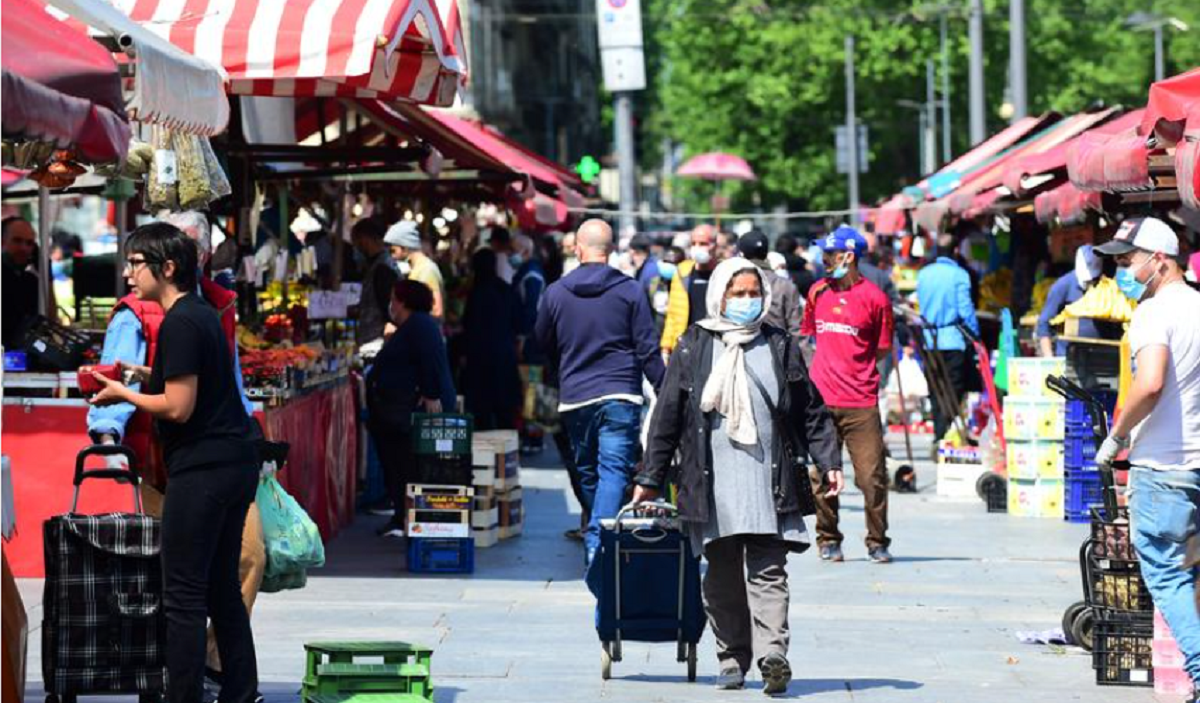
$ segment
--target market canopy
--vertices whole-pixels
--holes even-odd
[[[5,0],[0,33],[3,92],[3,133],[6,139],[50,142],[61,148],[73,148],[81,160],[98,163],[122,160],[127,152],[131,132],[125,117],[118,66],[108,52],[85,35],[46,14],[42,6],[33,0]]]
[[[209,4],[206,12],[192,6],[204,3],[169,0],[116,0],[118,6],[181,49],[223,68],[228,74],[230,92],[237,95],[372,97],[406,100],[424,104],[451,105],[467,75],[465,50],[455,0],[348,0],[229,0]]]
[[[224,77],[218,68],[181,50],[140,25],[121,10],[102,0],[47,0],[46,12],[84,31],[90,30],[109,37],[136,60],[132,97],[124,107],[131,117],[143,122],[164,125],[180,131],[207,136],[223,132],[229,120],[229,108],[224,89]]]
[[[1174,145],[1175,149],[1174,160],[1176,183],[1181,202],[1190,208],[1200,210],[1200,68],[1156,83],[1151,88],[1147,107],[1138,133],[1148,136],[1153,135],[1158,146],[1168,147]]]

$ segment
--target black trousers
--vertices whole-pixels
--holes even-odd
[[[939,352],[943,360],[943,364],[950,382],[956,406],[948,412],[934,397],[934,410],[935,436],[938,440],[942,439],[953,423],[953,419],[957,414],[967,391],[968,375],[968,366],[972,357],[968,356],[967,352],[959,350],[944,350]]]
[[[415,455],[413,450],[411,433],[396,431],[383,431],[383,428],[373,427],[371,431],[383,472],[388,497],[395,510],[394,522],[404,524],[405,504],[408,485],[415,470]]]
[[[223,668],[221,703],[252,703],[258,686],[257,663],[249,616],[242,599],[238,572],[243,529],[249,504],[254,500],[258,479],[258,465],[250,463],[199,468],[169,476],[163,511],[162,540],[162,560],[164,580],[164,608],[167,624],[166,660],[169,679],[167,697],[168,703],[198,703],[202,700],[207,646],[206,621],[211,619]]]

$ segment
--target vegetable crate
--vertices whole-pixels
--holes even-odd
[[[1153,625],[1151,621],[1139,621],[1119,619],[1109,619],[1101,617],[1095,622],[1093,636],[1093,667],[1096,673],[1097,685],[1151,687],[1154,683],[1152,639],[1153,641]]]
[[[401,642],[315,642],[306,644],[306,672],[302,685],[302,697],[305,703],[421,703],[434,700],[431,676],[431,659],[433,650],[425,646]]]
[[[428,414],[417,413],[412,415],[414,451],[418,456],[427,455],[437,455],[443,457],[471,455],[473,431],[473,419],[468,415],[448,413]]]

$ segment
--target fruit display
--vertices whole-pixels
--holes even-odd
[[[1113,279],[1104,277],[1086,292],[1083,297],[1066,307],[1051,323],[1055,325],[1061,324],[1069,318],[1090,318],[1120,322],[1129,322],[1137,305],[1121,292]]]
[[[1013,276],[1011,269],[1000,269],[983,277],[980,283],[979,292],[979,310],[997,313],[1011,305]]]

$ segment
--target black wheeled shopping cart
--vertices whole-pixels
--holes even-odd
[[[160,561],[161,522],[142,512],[138,474],[132,469],[111,468],[84,470],[87,457],[124,455],[132,468],[136,459],[131,449],[116,444],[86,447],[77,457],[74,479],[74,499],[69,513],[50,518],[44,525],[45,584],[43,598],[42,667],[48,703],[74,703],[77,696],[97,694],[138,694],[142,703],[157,703],[165,689],[165,620],[162,607],[162,581]],[[134,513],[76,514],[81,486],[87,479],[108,479],[128,482],[134,495]]]
[[[610,679],[612,663],[622,661],[622,643],[627,641],[650,642],[676,642],[677,660],[687,664],[689,682],[696,679],[697,649],[706,621],[701,595],[699,558],[693,555],[688,538],[679,528],[677,509],[672,504],[658,503],[625,506],[614,519],[601,521],[601,543],[592,568],[599,569],[597,631],[602,644],[602,678]]]

